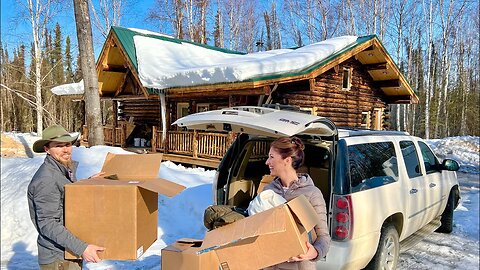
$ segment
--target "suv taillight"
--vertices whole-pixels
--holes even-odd
[[[331,230],[331,235],[333,240],[337,240],[342,241],[346,240],[351,239],[352,235],[353,225],[353,210],[350,195],[334,195],[333,200],[334,205],[333,210],[333,220]]]

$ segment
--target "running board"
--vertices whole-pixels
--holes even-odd
[[[408,250],[431,234],[438,229],[441,225],[440,216],[429,223],[413,234],[402,241],[400,244],[401,245],[400,252],[404,252]]]

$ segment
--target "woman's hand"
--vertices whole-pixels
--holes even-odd
[[[308,250],[307,251],[305,254],[302,254],[295,257],[291,257],[288,261],[289,262],[303,261],[310,260],[317,258],[318,254],[317,250],[314,247],[314,246],[307,241],[306,244]]]

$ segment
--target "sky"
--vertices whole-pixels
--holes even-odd
[[[28,0],[1,0],[0,6],[1,12],[1,25],[0,25],[2,44],[5,45],[7,44],[10,51],[15,47],[22,43],[28,44],[32,41],[31,26],[26,11],[26,7]],[[149,30],[159,32],[158,27],[153,22],[145,20],[149,11],[154,6],[155,0],[129,0],[128,5],[124,9],[124,14],[121,19],[120,26],[128,28],[136,28]],[[62,30],[63,40],[69,35],[72,41],[72,46],[76,46],[77,41],[75,29],[74,13],[73,4],[73,0],[59,0],[65,3],[63,8],[53,19],[50,28],[53,29],[56,22],[59,22]],[[94,46],[95,56],[97,59],[105,40],[99,33],[95,26],[92,23],[92,28],[94,39]],[[95,5],[99,3],[99,0],[94,0]],[[269,0],[261,0],[258,2],[266,2]]]
[[[29,44],[32,40],[31,25],[26,12],[26,7],[28,0],[1,0],[0,6],[1,12],[1,26],[0,24],[2,44],[10,46],[8,50],[13,50],[13,47],[23,43]],[[126,15],[121,18],[121,25],[125,27],[144,28],[154,28],[144,21],[144,16],[153,5],[154,1],[133,0],[127,10]],[[76,46],[77,40],[75,29],[74,13],[73,4],[73,0],[60,0],[65,2],[65,7],[52,19],[51,30],[57,21],[60,24],[64,42],[67,35],[69,35],[72,41],[72,46]],[[105,39],[101,36],[96,28],[92,26],[94,38],[94,45],[95,55],[97,58]],[[143,14],[140,16],[131,16],[131,14]],[[97,3],[100,1],[96,0],[93,2]]]
[[[480,269],[479,256],[479,194],[480,189],[479,156],[480,138],[466,136],[427,141],[437,155],[442,158],[455,158],[461,164],[461,169],[458,173],[461,191],[461,201],[454,213],[454,228],[452,234],[434,233],[407,252],[400,255],[398,269]],[[212,204],[212,182],[216,171],[199,168],[187,168],[168,161],[161,163],[158,176],[185,186],[185,190],[171,199],[160,194],[158,204],[158,239],[137,261],[104,261],[98,264],[84,263],[84,269],[101,270],[159,269],[161,258],[161,249],[181,238],[190,238],[203,239],[206,229],[203,224],[203,213],[205,208]],[[19,270],[38,269],[36,240],[37,234],[29,218],[26,194],[26,188],[31,178],[43,161],[45,154],[36,154],[32,157],[1,157],[1,270]],[[80,162],[76,178],[85,178],[99,171],[108,152],[123,154],[128,153],[119,147],[95,146],[90,148],[74,147],[72,158]],[[6,133],[6,135],[25,144],[30,150],[34,141],[39,138],[31,134],[19,133]]]

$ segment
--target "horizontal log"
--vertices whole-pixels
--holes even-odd
[[[102,65],[102,70],[105,71],[116,72],[125,73],[127,72],[127,68],[123,65],[105,64]]]
[[[177,101],[178,99],[185,100],[190,100],[196,98],[210,98],[213,94],[217,97],[226,97],[238,95],[264,95],[265,93],[263,87],[260,88],[247,90],[230,90],[226,91],[225,89],[216,89],[215,91],[211,91],[205,92],[200,90],[194,91],[189,91],[187,90],[183,91],[167,92],[167,98]]]
[[[366,96],[353,96],[337,94],[325,94],[317,93],[314,95],[309,96],[305,95],[284,95],[289,101],[289,103],[300,103],[303,101],[313,101],[319,103],[332,103],[336,104],[339,103],[358,104],[362,105],[371,104],[383,104],[380,98],[374,98]]]
[[[378,87],[380,88],[385,87],[400,87],[401,85],[401,84],[400,80],[396,79],[392,80],[388,80],[378,81],[374,81],[374,84]]]
[[[388,64],[385,62],[380,63],[366,64],[363,65],[366,70],[368,71],[381,70],[385,70],[389,68]]]

